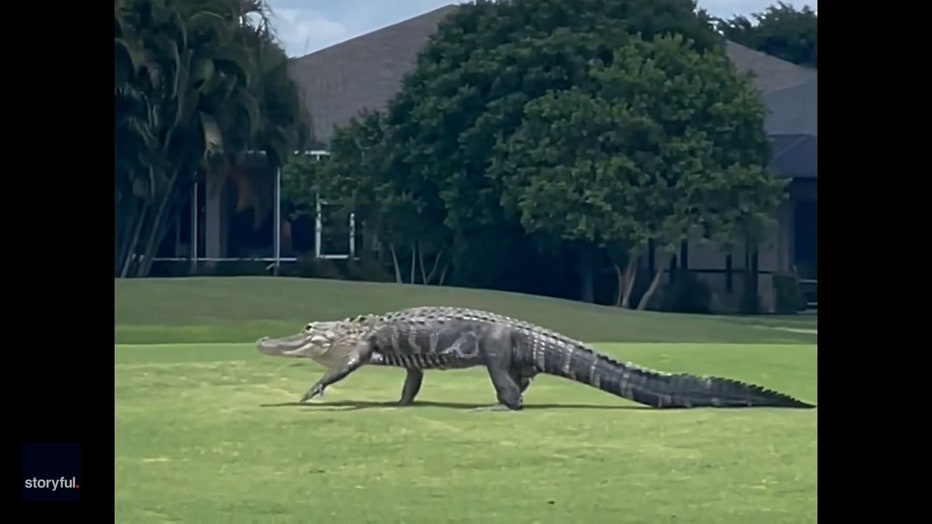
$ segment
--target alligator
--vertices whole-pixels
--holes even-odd
[[[257,341],[257,349],[264,355],[311,359],[327,369],[323,376],[306,391],[300,403],[322,395],[327,387],[342,380],[364,365],[400,367],[407,370],[399,405],[411,405],[421,388],[424,371],[486,367],[499,403],[487,408],[498,410],[520,410],[523,406],[522,396],[536,375],[542,373],[573,380],[640,404],[656,408],[745,407],[812,408],[816,406],[782,393],[732,379],[663,372],[619,362],[581,342],[537,325],[488,311],[456,307],[422,306],[380,314],[368,314],[332,321],[310,322],[298,334],[277,338],[265,337]]]

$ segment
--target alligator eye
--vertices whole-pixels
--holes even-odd
[[[308,332],[312,330],[313,328],[313,323],[310,323],[306,325],[305,330],[306,331]]]

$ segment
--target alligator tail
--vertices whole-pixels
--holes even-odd
[[[551,346],[548,351],[552,356],[544,359],[545,373],[570,379],[635,402],[657,408],[740,407],[766,407],[811,408],[815,406],[785,394],[735,380],[717,377],[703,377],[686,374],[670,374],[618,362],[585,346]]]

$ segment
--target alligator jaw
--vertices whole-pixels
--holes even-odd
[[[257,348],[260,353],[271,356],[284,357],[299,357],[308,356],[304,353],[313,347],[318,341],[312,335],[302,332],[297,334],[278,338],[263,337],[257,341]]]

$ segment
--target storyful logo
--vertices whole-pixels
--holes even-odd
[[[80,501],[80,474],[81,454],[80,445],[76,443],[24,443],[22,449],[22,500],[29,502],[56,501]]]

